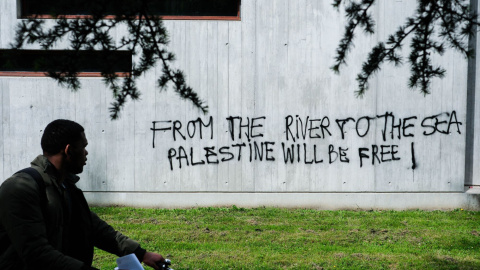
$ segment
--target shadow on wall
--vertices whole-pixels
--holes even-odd
[[[467,195],[472,197],[469,199],[470,203],[468,210],[472,210],[479,211],[480,209],[480,190],[478,191],[475,192],[477,193],[469,194]]]

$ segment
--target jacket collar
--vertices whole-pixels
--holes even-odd
[[[57,182],[59,175],[58,171],[52,163],[43,155],[38,155],[31,163],[31,165],[34,166],[39,167],[43,172],[47,174]],[[77,183],[80,179],[77,175],[69,173],[66,177],[65,181],[69,183],[73,184]]]

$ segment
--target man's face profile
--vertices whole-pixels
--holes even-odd
[[[83,168],[86,164],[88,152],[86,149],[88,142],[84,132],[81,133],[81,138],[73,143],[67,146],[66,152],[66,156],[67,168],[69,172],[75,174],[79,174],[83,172]]]

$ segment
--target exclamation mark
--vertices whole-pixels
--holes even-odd
[[[411,143],[411,147],[412,163],[412,170],[415,170],[417,166],[416,164],[415,153],[414,146],[414,142]]]

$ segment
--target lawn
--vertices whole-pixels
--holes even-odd
[[[480,212],[458,210],[452,211],[324,211],[301,209],[258,208],[249,209],[234,207],[224,208],[162,209],[142,209],[117,207],[91,208],[101,217],[118,230],[141,243],[147,250],[157,252],[171,259],[174,270],[189,269],[369,269],[480,269]],[[98,268],[112,270],[116,267],[116,257],[100,250],[96,250],[94,266]]]

